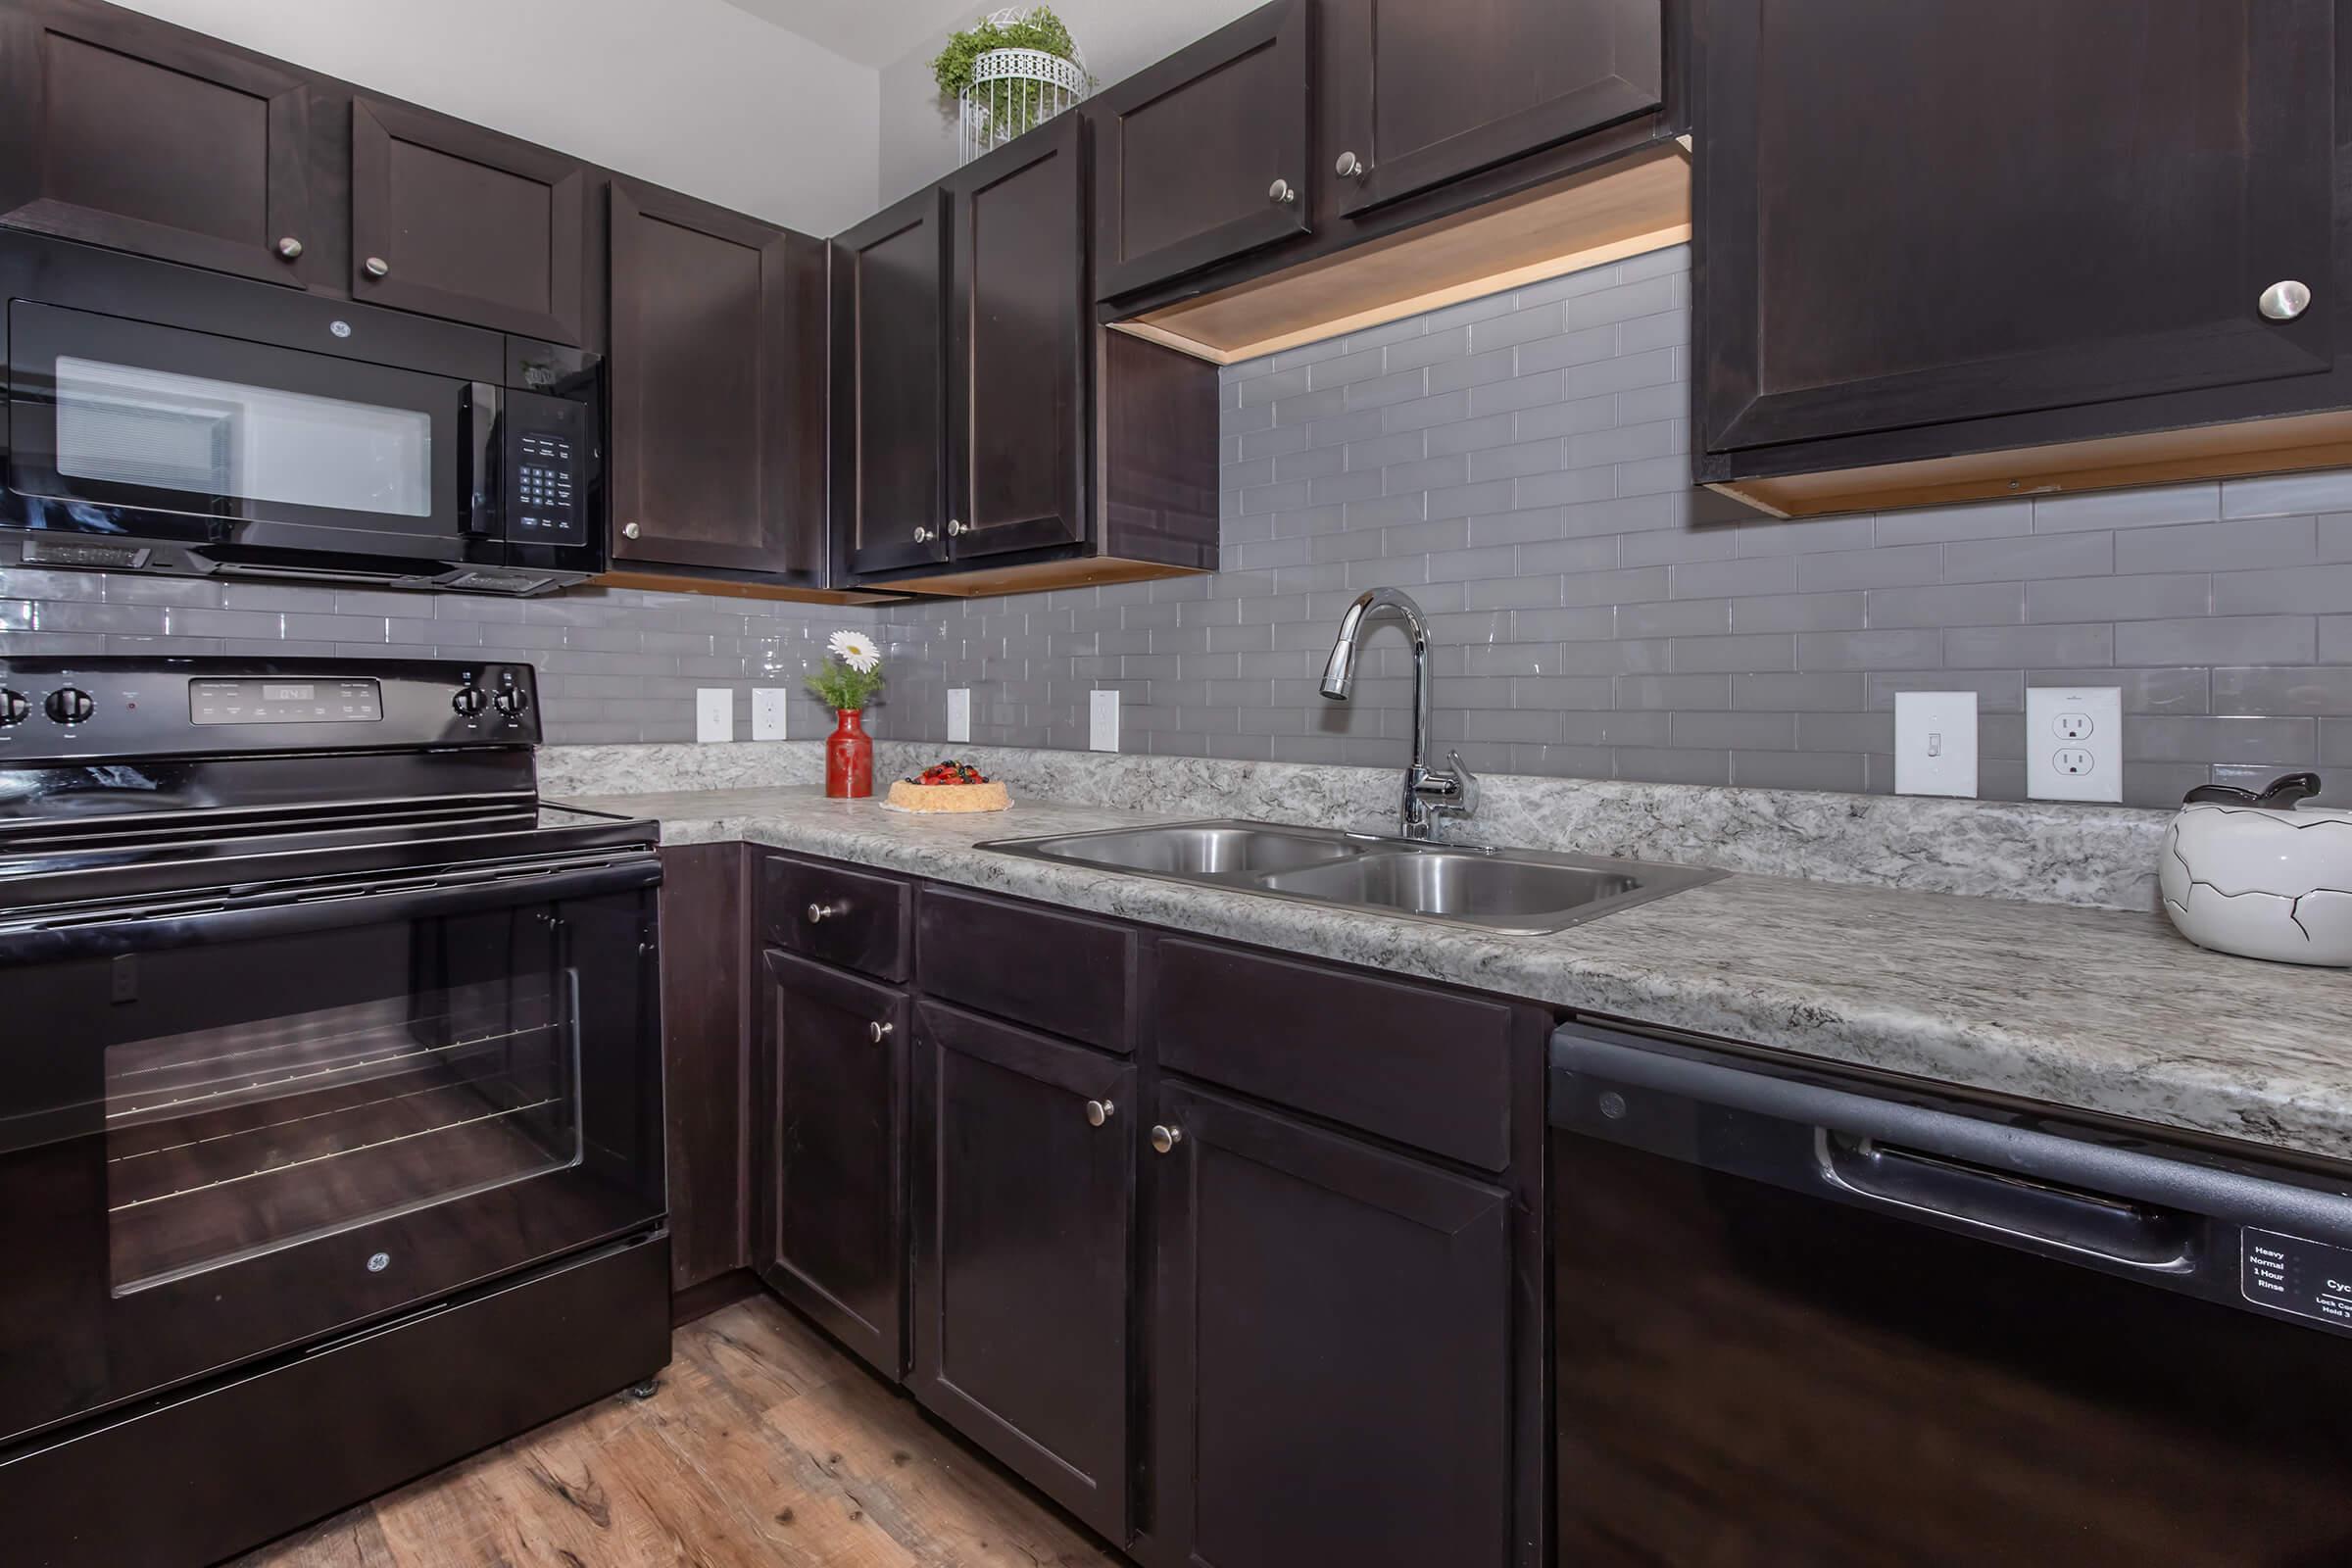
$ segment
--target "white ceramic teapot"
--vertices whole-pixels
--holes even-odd
[[[2298,803],[2322,789],[2318,774],[2300,773],[2278,778],[2263,793],[2211,784],[2189,792],[2166,836],[2159,875],[2163,906],[2175,925],[2188,939],[2210,949],[2247,956],[2304,964],[2352,966],[2352,810],[2301,808]]]

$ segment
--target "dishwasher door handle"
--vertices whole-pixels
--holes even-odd
[[[1867,1203],[1955,1222],[1998,1236],[2089,1255],[2131,1268],[2173,1273],[2191,1271],[2192,1219],[2163,1207],[1847,1135],[1817,1126],[1814,1146],[1825,1179]]]

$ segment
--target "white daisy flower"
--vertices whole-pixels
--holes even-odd
[[[873,641],[859,633],[848,630],[838,630],[831,634],[828,645],[829,654],[859,673],[870,673],[878,664],[881,657],[879,648]]]

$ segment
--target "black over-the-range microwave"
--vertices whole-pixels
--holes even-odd
[[[0,564],[342,582],[518,595],[556,590],[605,567],[602,360],[588,352],[25,233],[0,233],[0,342],[6,368],[5,481],[0,487]]]

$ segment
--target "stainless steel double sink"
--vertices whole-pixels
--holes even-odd
[[[978,847],[1028,858],[1088,865],[1190,883],[1275,895],[1342,907],[1438,920],[1514,934],[1546,934],[1717,879],[1723,872],[1618,859],[1379,838],[1328,829],[1227,820],[1212,820],[984,843]]]

